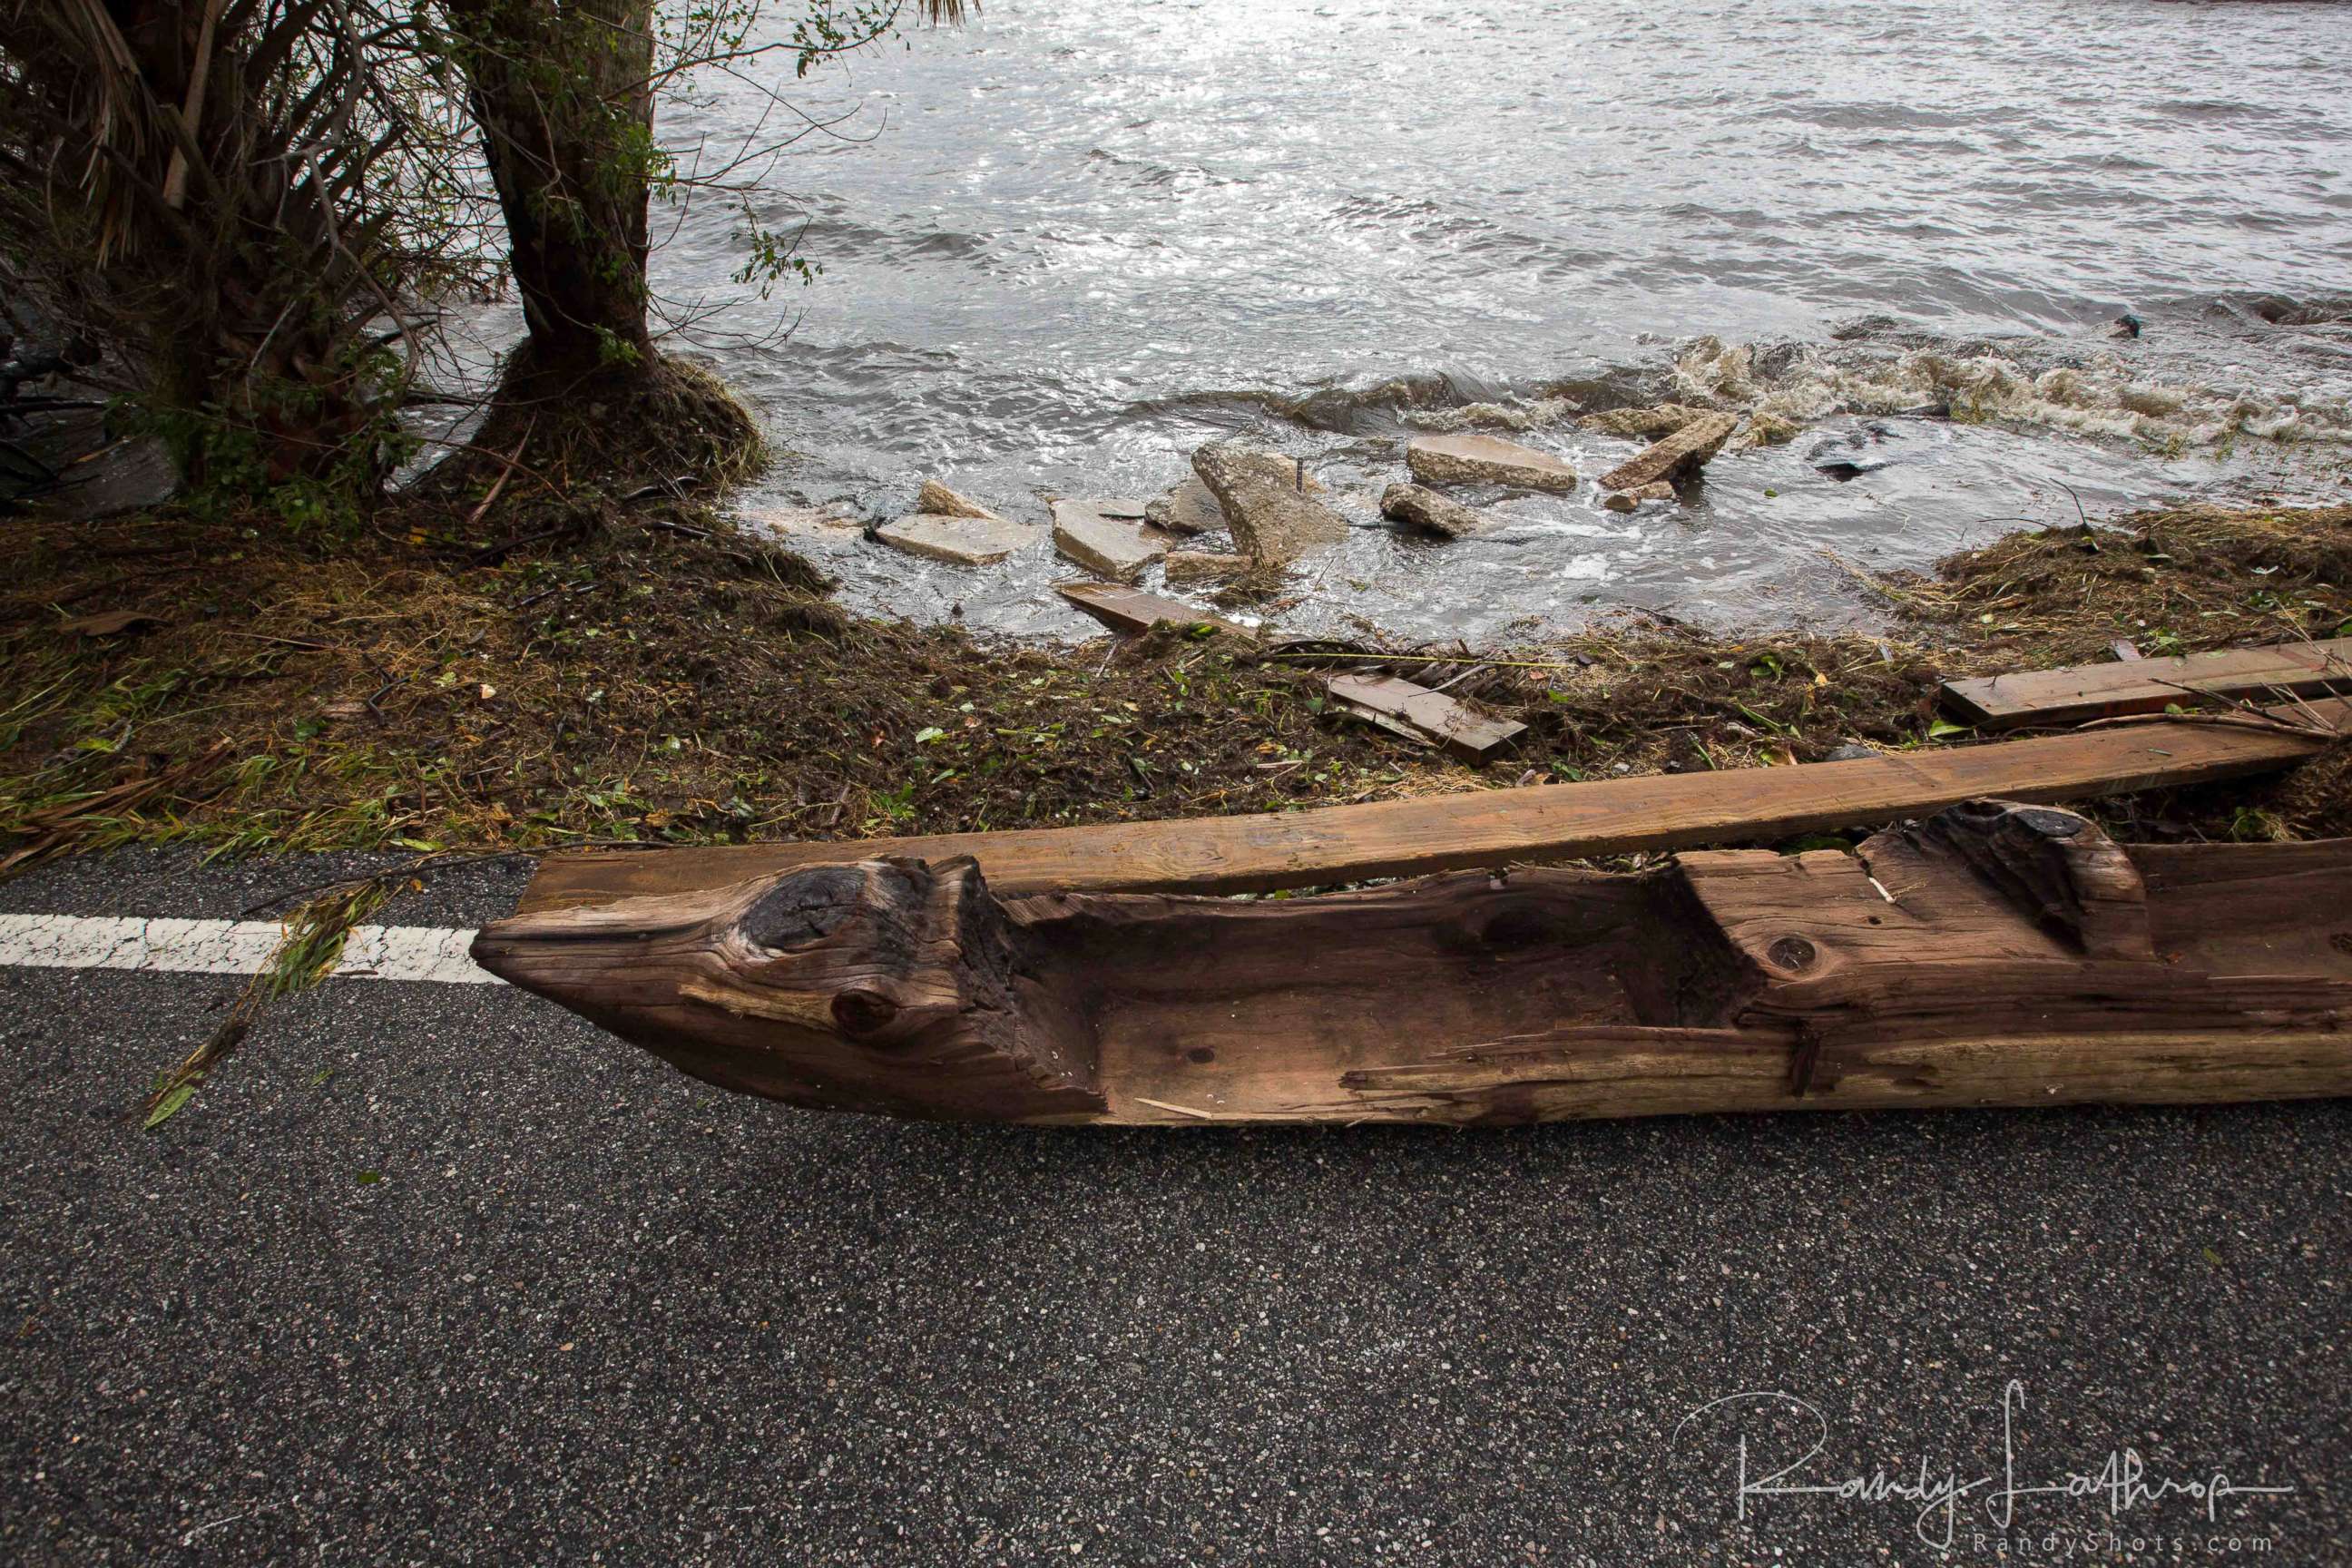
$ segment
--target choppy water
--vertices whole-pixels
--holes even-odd
[[[854,58],[800,83],[794,102],[847,123],[789,153],[761,205],[768,224],[801,226],[820,281],[723,309],[702,328],[710,357],[800,458],[746,503],[836,502],[887,521],[928,475],[1041,523],[1045,494],[1157,494],[1204,438],[1238,437],[1307,458],[1363,527],[1307,567],[1286,626],[1325,629],[1358,615],[1398,634],[1488,637],[1639,604],[1722,625],[1856,620],[1871,612],[1821,550],[1876,565],[1918,564],[2024,518],[2099,511],[2188,494],[2344,499],[2352,434],[2352,5],[1984,0],[1854,5],[1843,0],[991,0],[976,24]],[[1511,500],[1498,537],[1433,544],[1379,526],[1371,502],[1418,428],[1506,426],[1598,472],[1633,447],[1577,430],[1574,412],[1699,392],[1814,425],[1789,447],[1719,458],[1680,513],[1608,514],[1592,496]],[[822,552],[858,605],[1035,632],[1091,631],[1045,590],[1072,570],[1044,547],[980,572],[928,565],[851,537]],[[656,286],[677,300],[734,295],[735,221],[716,205],[693,212],[658,259]],[[664,121],[668,141],[740,130],[763,103],[734,85]],[[1892,463],[1847,484],[1813,470],[1815,446],[1854,437]],[[2125,310],[2147,323],[2137,342],[2106,335]]]

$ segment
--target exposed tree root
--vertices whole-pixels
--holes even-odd
[[[520,518],[571,509],[589,491],[618,498],[652,485],[670,493],[722,491],[755,475],[769,461],[768,448],[751,416],[718,377],[690,362],[661,355],[642,365],[606,367],[588,373],[534,364],[528,343],[509,361],[488,416],[466,447],[434,467],[415,487],[412,498]]]

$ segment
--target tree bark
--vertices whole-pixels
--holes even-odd
[[[450,8],[464,35],[461,55],[469,79],[470,100],[509,231],[512,270],[530,332],[521,360],[531,374],[579,378],[651,368],[654,353],[647,324],[648,208],[652,163],[654,21],[650,0],[459,0]]]

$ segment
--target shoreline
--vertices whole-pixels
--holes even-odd
[[[581,536],[467,552],[413,509],[387,531],[308,547],[167,510],[85,523],[28,518],[25,564],[0,616],[0,856],[185,841],[215,853],[355,848],[532,850],[591,844],[870,837],[1273,810],[1534,783],[1817,761],[1843,746],[1890,750],[1964,743],[1970,736],[1934,708],[1940,678],[2101,660],[2119,639],[2149,655],[2330,634],[2352,620],[2352,509],[2145,511],[2105,526],[2011,534],[1927,575],[1857,576],[1885,599],[1895,629],[1885,635],[1714,634],[1641,614],[1543,643],[1467,651],[1309,641],[1268,647],[1168,626],[1139,637],[1045,646],[846,614],[808,562],[705,510],[659,503],[605,512]],[[2352,833],[2352,795],[2340,755],[2266,784],[2132,797],[2101,811],[2124,838],[2307,837]],[[1321,686],[1333,672],[1429,674],[1526,731],[1484,767],[1416,748],[1339,711]]]

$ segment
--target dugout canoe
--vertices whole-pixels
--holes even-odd
[[[2247,1100],[2338,1096],[2352,1087],[2352,842],[2123,847],[2071,810],[1979,799],[1872,837],[1855,852],[1692,851],[1629,875],[1543,867],[1456,872],[1345,893],[1268,900],[1084,892],[996,895],[971,857],[803,865],[729,886],[529,912],[485,928],[472,950],[484,966],[717,1085],[805,1107],[919,1118],[1022,1122],[1187,1125],[1267,1121],[1507,1123],[1683,1112]]]

